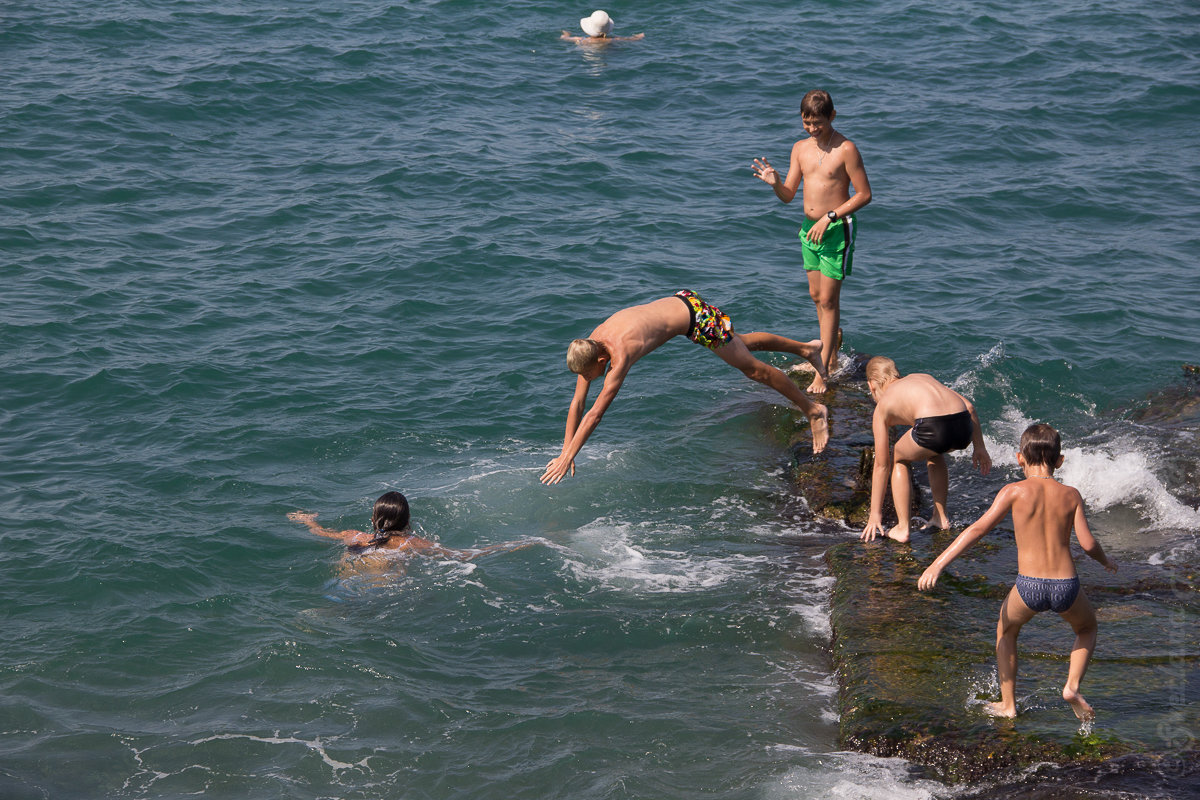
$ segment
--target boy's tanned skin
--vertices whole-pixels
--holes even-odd
[[[1089,529],[1080,492],[1053,479],[1053,471],[1062,464],[1057,433],[1048,425],[1035,425],[1025,432],[1017,459],[1025,474],[1025,480],[1008,484],[998,493],[991,508],[965,531],[926,569],[917,582],[919,590],[933,589],[943,568],[1012,512],[1018,556],[1018,581],[1002,604],[997,629],[996,654],[1002,700],[988,705],[989,714],[1011,718],[1016,715],[1015,684],[1017,669],[1017,638],[1022,626],[1039,612],[1026,603],[1019,588],[1023,579],[1058,581],[1077,578],[1069,546],[1072,527],[1082,550],[1112,573],[1117,571],[1117,563],[1108,557]],[[1040,610],[1057,610],[1077,634],[1070,656],[1069,675],[1062,694],[1082,723],[1094,719],[1094,711],[1078,691],[1095,646],[1097,627],[1093,608],[1076,584],[1077,595],[1069,607],[1061,610],[1049,606]],[[1026,443],[1038,436],[1054,445],[1040,455]]]
[[[687,335],[692,325],[692,315],[687,304],[676,295],[618,311],[592,331],[588,339],[602,347],[603,354],[577,372],[576,389],[568,411],[563,448],[560,456],[550,461],[540,479],[543,484],[556,484],[569,472],[574,475],[574,459],[615,398],[633,364],[675,336]],[[803,343],[768,333],[756,332],[745,334],[733,334],[729,341],[713,349],[718,356],[753,380],[770,386],[802,409],[810,421],[815,453],[823,449],[828,439],[828,414],[825,406],[810,400],[780,370],[757,359],[750,354],[751,350],[789,352],[807,359],[820,372],[820,342]],[[603,388],[586,415],[584,409],[591,382],[603,376]]]
[[[890,475],[893,500],[899,522],[885,534],[898,542],[908,542],[911,531],[911,463],[920,459],[926,462],[934,508],[934,517],[927,527],[949,528],[950,524],[946,509],[948,490],[948,473],[944,453],[919,444],[914,436],[921,432],[914,426],[944,419],[950,415],[969,414],[971,426],[969,441],[973,448],[972,462],[984,476],[988,474],[991,464],[974,406],[970,401],[927,374],[915,373],[901,377],[890,358],[874,357],[867,364],[868,389],[877,403],[872,424],[875,444],[870,517],[860,537],[863,541],[871,541],[883,532],[883,505]],[[894,425],[914,425],[897,442],[893,451],[890,445],[889,430]],[[949,449],[961,449],[966,446],[966,441],[957,443]]]
[[[806,218],[815,222],[807,233],[808,241],[820,244],[833,221],[828,215],[833,211],[839,220],[848,217],[871,202],[871,190],[861,155],[854,143],[832,128],[836,113],[830,100],[827,105],[831,110],[827,115],[802,113],[803,125],[809,137],[794,143],[786,178],[782,178],[765,157],[755,159],[752,169],[756,177],[770,185],[781,202],[791,203],[803,182],[803,201]],[[822,363],[829,374],[836,368],[839,340],[841,279],[832,278],[818,269],[806,269],[810,295],[816,307],[822,346]],[[819,394],[827,389],[824,377],[819,373],[807,390]],[[815,92],[810,92],[802,105],[803,109]],[[856,193],[849,194],[852,185]]]

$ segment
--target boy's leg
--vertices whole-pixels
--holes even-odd
[[[934,509],[933,517],[924,528],[929,529],[936,528],[940,530],[947,530],[950,526],[946,505],[948,496],[948,471],[944,455],[937,455],[926,460],[927,469]]]
[[[750,351],[786,352],[802,357],[814,367],[818,375],[826,375],[825,367],[821,360],[822,350],[822,343],[819,339],[804,343],[782,336],[765,332],[753,332],[745,334],[734,334],[739,337]]]
[[[807,398],[783,372],[776,368],[759,360],[752,355],[740,337],[735,335],[731,340],[713,351],[724,361],[740,371],[750,379],[773,388],[801,409],[809,419],[812,437],[814,454],[821,452],[827,443],[829,435],[828,422],[828,411],[826,407]]]
[[[918,460],[926,460],[934,453],[916,444],[909,429],[896,443],[893,456],[894,464],[891,477],[892,495],[898,521],[897,525],[887,531],[887,536],[899,542],[906,542],[910,539],[911,527],[911,462]]]
[[[1087,722],[1094,718],[1094,711],[1079,692],[1079,687],[1089,664],[1096,643],[1097,627],[1094,612],[1084,593],[1081,590],[1075,601],[1069,609],[1060,615],[1073,627],[1076,637],[1071,653],[1068,679],[1063,691],[1063,697],[1070,705],[1081,722]]]
[[[816,307],[822,347],[821,359],[827,374],[831,374],[837,367],[837,352],[839,340],[840,312],[840,293],[843,281],[825,275],[819,270],[808,270],[807,275],[811,297]],[[827,387],[824,379],[819,373],[807,390],[817,394],[826,391]]]
[[[1021,627],[1037,614],[1023,602],[1015,586],[1010,591],[1001,607],[997,629],[996,654],[1001,696],[1000,702],[987,704],[987,712],[995,716],[1016,717],[1015,694],[1015,684],[1017,672],[1017,638]]]

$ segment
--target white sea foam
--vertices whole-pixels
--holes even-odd
[[[319,755],[323,762],[336,771],[367,766],[367,757],[355,763],[341,762],[331,757],[326,750],[319,736],[311,740],[291,736],[282,737],[277,734],[273,736],[259,736],[247,734],[218,734],[191,741],[193,745],[203,744],[208,742],[222,740],[241,739],[273,745],[300,745],[306,747]]]
[[[1078,488],[1091,512],[1125,506],[1136,510],[1150,528],[1200,529],[1200,511],[1187,505],[1174,496],[1155,472],[1156,444],[1139,439],[1134,433],[1119,433],[1104,445],[1063,448],[1064,464],[1055,474],[1062,482]],[[1010,406],[990,428],[992,434],[984,436],[995,467],[1015,468],[1021,433],[1034,421]],[[969,451],[961,451],[956,458],[969,458]]]
[[[802,748],[780,745],[776,749],[804,751],[813,762],[811,766],[796,767],[779,777],[773,784],[766,787],[763,796],[769,800],[791,800],[801,798],[821,798],[825,800],[929,800],[954,796],[955,790],[935,781],[918,779],[911,777],[909,762],[902,759],[887,759],[859,753],[839,752],[817,754]]]
[[[663,549],[655,550],[632,541],[655,534],[640,530],[641,526],[600,519],[578,529],[571,539],[572,550],[564,556],[564,564],[577,580],[616,589],[643,592],[690,592],[708,589],[723,584],[742,571],[739,565],[755,560],[736,556],[706,557],[687,552]]]

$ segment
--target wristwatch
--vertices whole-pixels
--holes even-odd
[[[834,210],[830,210],[827,214],[828,219],[831,221],[835,221],[839,218],[837,212]]]

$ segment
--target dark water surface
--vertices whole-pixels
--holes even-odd
[[[767,432],[789,409],[703,351],[678,341],[640,363],[578,462],[578,476],[548,489],[536,477],[558,450],[571,386],[564,346],[618,308],[690,287],[726,307],[740,328],[815,338],[816,318],[798,267],[799,206],[782,206],[749,171],[755,155],[786,163],[805,89],[826,87],[838,103],[837,127],[861,147],[876,199],[861,215],[855,269],[842,294],[847,350],[894,355],[903,371],[928,371],[974,398],[999,474],[957,486],[955,519],[969,522],[1016,467],[1011,453],[1025,424],[1044,418],[1065,433],[1064,479],[1084,491],[1098,537],[1118,559],[1168,571],[1196,559],[1200,419],[1176,414],[1181,363],[1200,357],[1196,272],[1200,15],[1190,2],[1142,8],[1095,3],[694,3],[606,5],[621,35],[646,31],[646,40],[593,51],[556,40],[592,9],[547,2],[145,2],[9,3],[0,13],[0,286],[0,608],[0,795],[7,797],[215,797],[928,798],[980,790],[925,780],[909,763],[838,751],[824,550],[854,532],[807,516],[786,479],[787,455]],[[391,487],[408,493],[421,530],[452,548],[531,538],[537,546],[468,563],[417,560],[382,577],[343,572],[337,548],[284,518],[301,508],[334,527],[366,529],[371,500]],[[1179,689],[1144,700],[1194,720],[1197,653],[1178,652]],[[1145,734],[1154,753],[1196,745],[1188,727]]]

